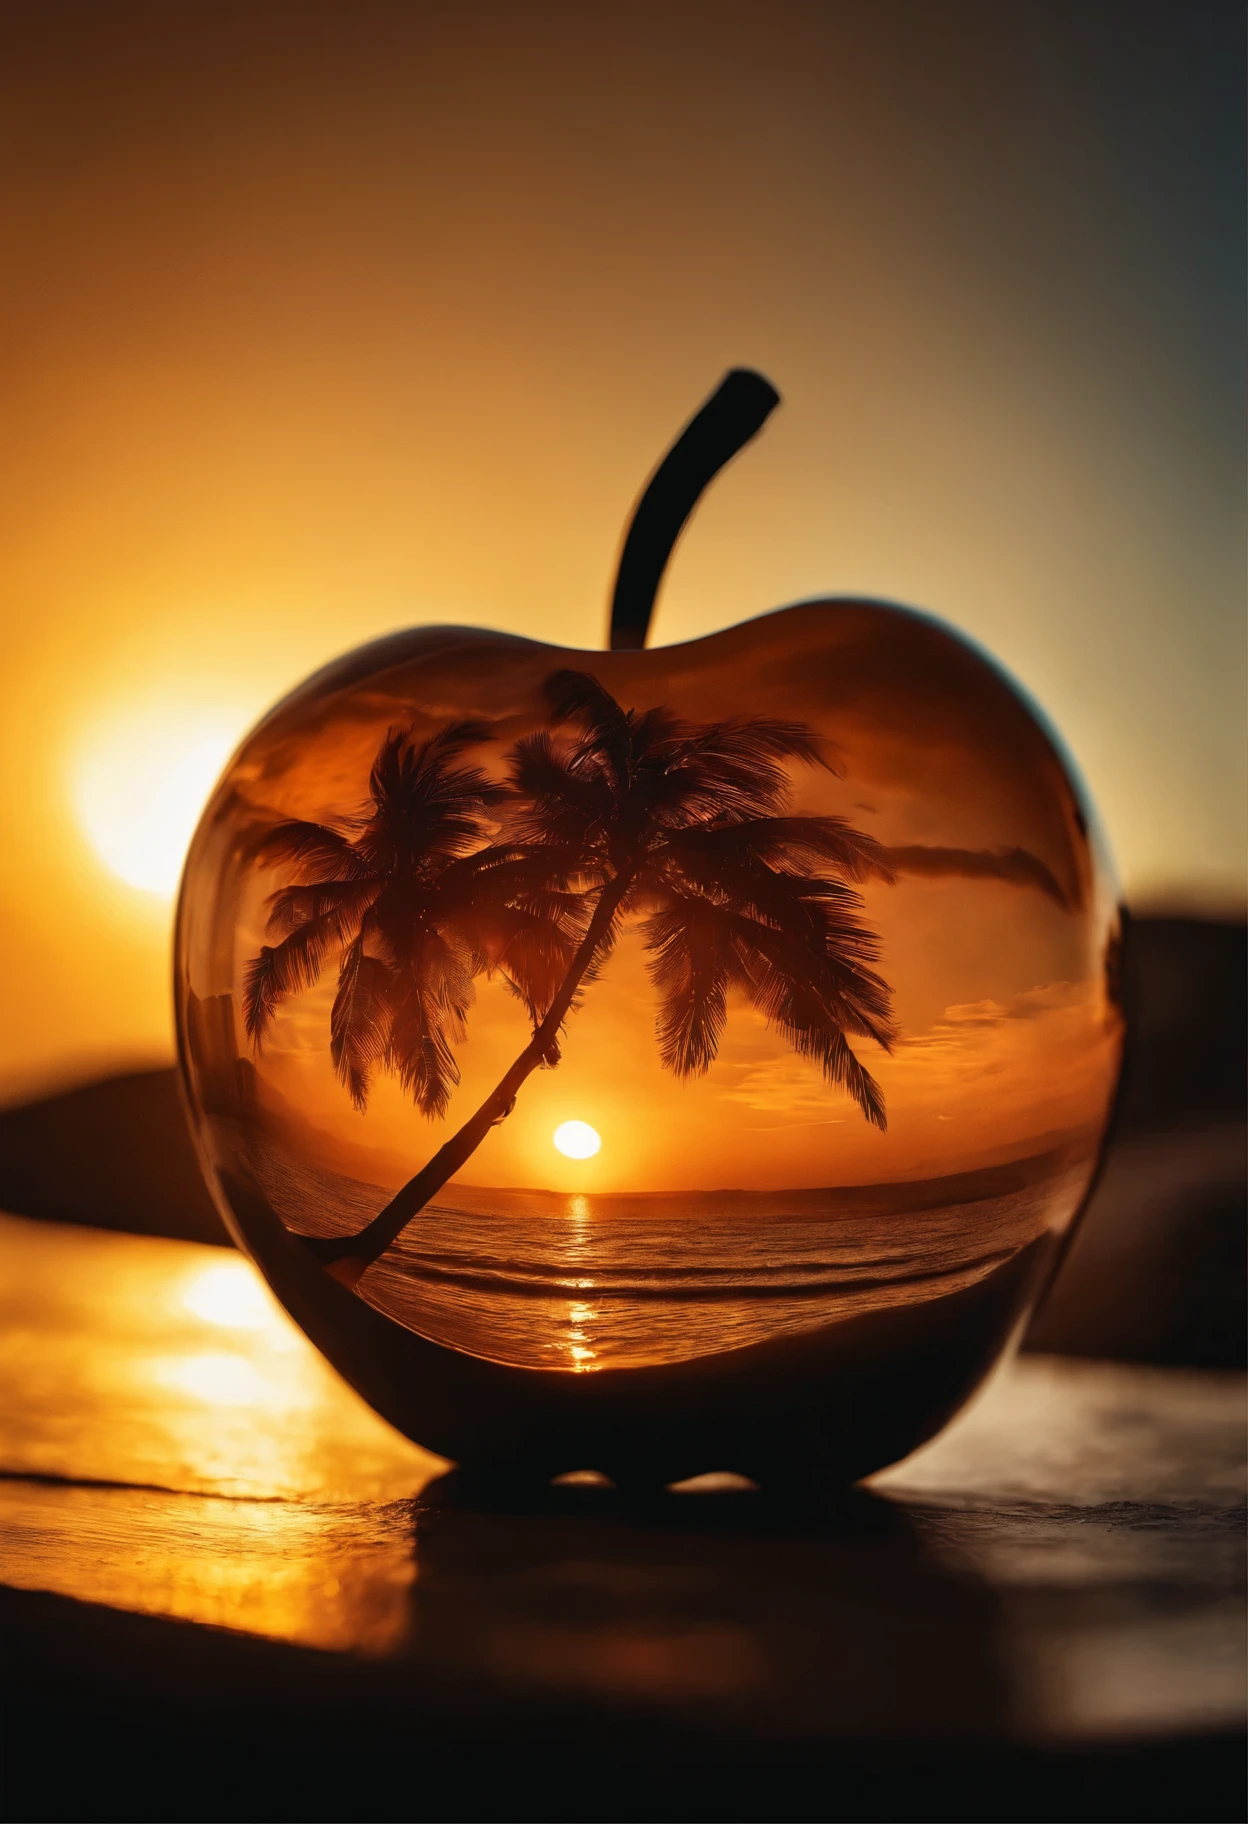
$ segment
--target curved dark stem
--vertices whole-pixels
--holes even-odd
[[[673,547],[698,499],[719,470],[755,436],[780,400],[777,390],[760,374],[750,369],[733,369],[690,421],[653,474],[636,508],[622,548],[611,610],[610,650],[639,650],[644,647],[658,587]]]

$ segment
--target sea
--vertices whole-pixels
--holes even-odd
[[[448,1185],[360,1280],[356,1291],[374,1307],[417,1333],[460,1350],[517,1366],[585,1371],[672,1362],[818,1328],[857,1315],[941,1297],[974,1284],[1044,1232],[1064,1229],[1084,1196],[1092,1160],[1050,1153],[978,1173],[884,1185],[762,1192],[738,1190],[593,1194]],[[248,1164],[278,1216],[300,1234],[341,1234],[359,1228],[388,1201],[389,1191],[299,1162],[282,1149],[253,1140]]]

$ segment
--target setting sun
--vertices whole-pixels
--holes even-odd
[[[78,756],[72,791],[80,822],[93,848],[113,874],[128,885],[167,899],[175,894],[184,857],[201,810],[241,730],[232,718],[161,704],[134,710],[99,728]]]
[[[553,1134],[553,1143],[557,1150],[570,1159],[579,1160],[589,1159],[598,1153],[601,1147],[601,1137],[593,1127],[581,1120],[570,1120],[560,1125]]]

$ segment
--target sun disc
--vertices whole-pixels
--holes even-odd
[[[593,1127],[581,1120],[570,1120],[561,1124],[554,1132],[553,1143],[557,1150],[570,1159],[585,1160],[597,1154],[601,1146],[601,1137]]]
[[[76,757],[73,796],[80,824],[96,853],[113,874],[129,886],[169,899],[176,891],[184,857],[201,810],[238,737],[239,726],[227,715],[161,705],[134,709],[96,730]]]

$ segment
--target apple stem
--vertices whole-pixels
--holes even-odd
[[[645,645],[658,587],[676,541],[703,491],[723,466],[755,436],[781,398],[767,378],[751,369],[731,369],[683,430],[652,475],[637,504],[623,544],[612,602],[609,646],[614,651],[641,650]]]

